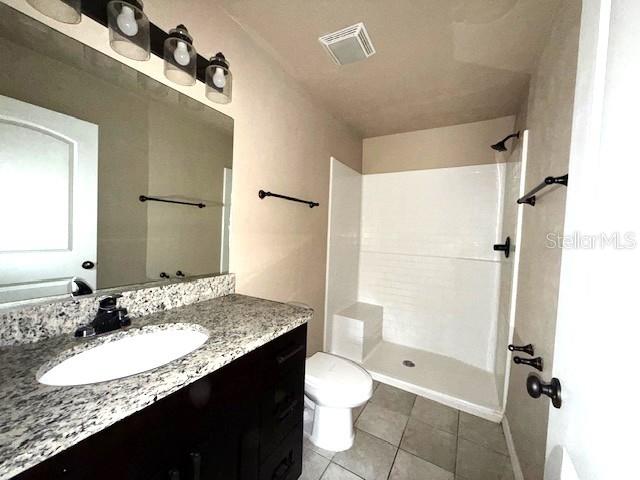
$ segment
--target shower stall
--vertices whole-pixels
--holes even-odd
[[[507,351],[513,324],[512,299],[514,271],[518,263],[519,218],[523,208],[515,203],[522,190],[521,172],[527,137],[524,132],[505,152],[494,152],[496,162],[487,164],[362,175],[332,158],[331,176],[325,322],[325,350],[360,363],[378,380],[493,421],[501,421],[509,367]],[[511,241],[510,256],[492,247],[504,243],[507,235]]]

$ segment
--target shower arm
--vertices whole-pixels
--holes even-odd
[[[498,143],[504,143],[510,139],[515,137],[518,138],[519,138],[520,131],[515,133],[511,134],[506,137],[500,142]]]

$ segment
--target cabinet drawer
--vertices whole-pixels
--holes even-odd
[[[306,324],[305,324],[281,336],[268,344],[264,352],[265,369],[271,374],[279,375],[285,373],[290,370],[304,365],[306,354]]]
[[[259,480],[294,480],[298,479],[302,472],[302,457],[303,427],[301,422],[288,434],[284,440],[278,447],[263,463],[260,468]]]
[[[274,386],[268,389],[261,402],[261,446],[260,459],[266,458],[291,430],[296,425],[302,422],[304,409],[304,369],[300,367],[290,371],[279,379]]]

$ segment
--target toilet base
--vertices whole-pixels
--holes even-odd
[[[316,404],[313,413],[313,424],[310,437],[313,444],[323,449],[335,452],[347,450],[353,446],[354,436],[352,413],[352,408],[336,408],[320,406]]]

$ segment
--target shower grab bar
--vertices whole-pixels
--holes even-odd
[[[311,208],[319,206],[319,203],[311,201],[304,200],[293,197],[283,195],[270,192],[267,192],[263,190],[259,190],[258,195],[260,199],[264,199],[266,197],[273,197],[306,204]]]
[[[568,174],[557,177],[549,176],[545,178],[542,182],[527,193],[522,197],[517,200],[517,204],[527,204],[535,207],[536,199],[536,193],[550,185],[557,184],[563,185],[566,187],[568,184]]]

